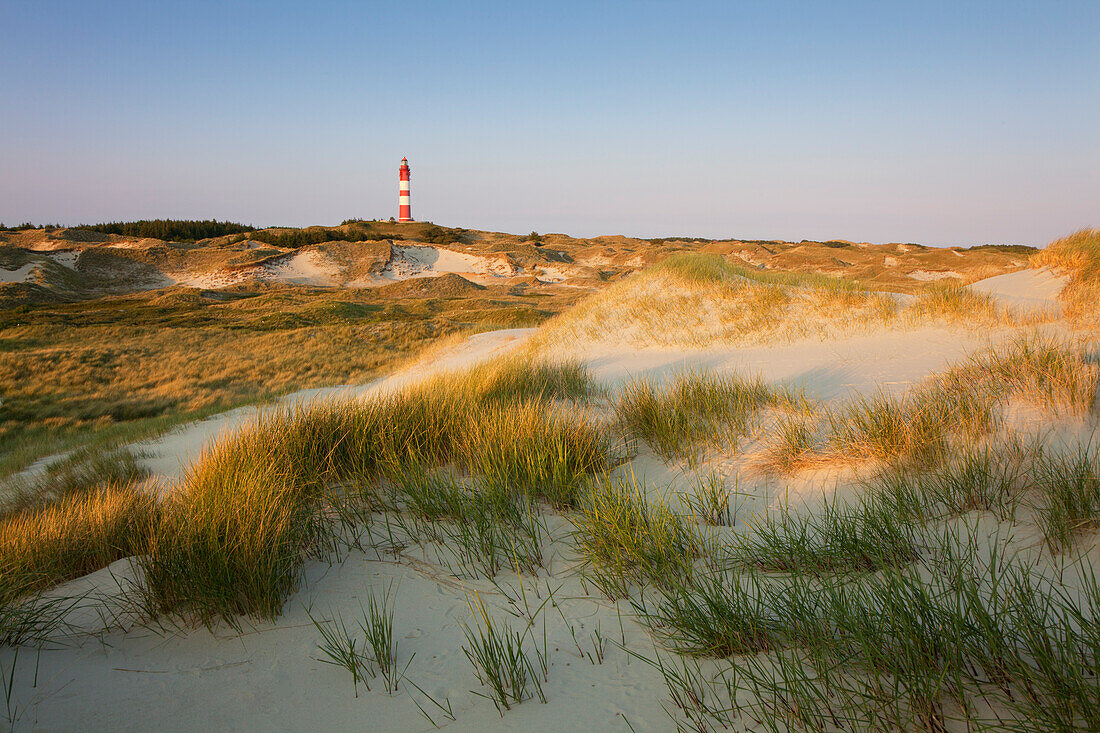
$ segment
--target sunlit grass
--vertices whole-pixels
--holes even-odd
[[[732,452],[737,450],[739,438],[743,436],[758,411],[766,407],[779,406],[790,407],[803,404],[805,399],[789,390],[773,388],[759,378],[751,379],[729,375],[689,372],[678,375],[661,388],[652,382],[635,380],[627,384],[621,391],[615,404],[616,413],[620,426],[630,434],[645,441],[667,460],[693,458],[704,445]]]
[[[672,585],[691,577],[694,559],[700,552],[700,538],[693,523],[687,518],[679,516],[666,506],[647,499],[643,485],[632,477],[595,482],[586,495],[574,520],[574,540],[586,564],[588,575],[609,598],[619,598],[628,596],[632,587],[654,584],[659,586]]]

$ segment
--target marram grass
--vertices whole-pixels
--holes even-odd
[[[650,381],[633,380],[623,388],[615,404],[618,423],[625,432],[646,442],[667,460],[695,458],[702,446],[709,446],[731,452],[736,451],[739,438],[745,434],[757,412],[766,407],[793,407],[805,404],[804,398],[789,390],[771,387],[760,378],[751,379],[733,375],[720,375],[693,371],[680,374],[662,387]]]
[[[581,394],[578,372],[568,365],[558,377],[549,369],[533,369],[528,383],[513,368],[507,380],[482,378],[471,372],[367,401],[320,404],[266,415],[251,427],[218,442],[196,462],[163,508],[163,518],[144,562],[150,606],[158,611],[179,613],[207,623],[218,617],[230,619],[243,614],[273,618],[298,584],[304,560],[320,552],[333,528],[330,516],[335,487],[359,487],[376,502],[380,494],[372,488],[380,479],[414,476],[423,469],[451,465],[474,475],[477,496],[431,497],[406,480],[401,503],[427,519],[450,518],[455,540],[492,574],[500,564],[499,550],[526,548],[522,556],[538,561],[538,536],[529,536],[522,508],[537,499],[568,507],[577,503],[588,476],[609,470],[618,459],[614,442],[601,427],[576,410],[547,401],[551,398]],[[482,530],[505,528],[504,516],[518,517],[507,534]]]
[[[100,569],[119,559],[143,552],[157,521],[156,497],[130,487],[108,485],[74,493],[39,508],[14,512],[0,520],[0,603],[10,602],[17,598]]]
[[[588,577],[610,598],[626,597],[633,587],[652,585],[664,586],[677,584],[692,576],[694,559],[701,553],[701,539],[697,526],[690,518],[678,515],[665,505],[648,499],[642,484],[632,476],[594,482],[586,493],[574,520],[574,541],[585,562]]]

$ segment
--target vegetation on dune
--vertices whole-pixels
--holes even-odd
[[[1082,319],[1093,321],[1100,319],[1100,229],[1082,229],[1071,235],[1055,241],[1032,257],[1033,266],[1047,266],[1071,275],[1070,282],[1060,295],[1070,319]]]
[[[0,504],[0,605],[11,603],[27,595],[101,568],[120,558],[142,553],[156,518],[156,499],[135,486],[148,475],[130,451],[85,448],[50,464],[33,480],[22,480]]]
[[[1085,346],[1033,333],[977,356],[903,394],[880,392],[825,408],[757,379],[686,372],[662,385],[634,380],[613,396],[595,384],[583,361],[540,359],[547,348],[581,336],[643,338],[667,331],[667,343],[745,342],[881,324],[1009,322],[990,300],[959,287],[929,286],[909,306],[836,277],[771,272],[732,264],[720,256],[678,255],[592,298],[521,352],[365,400],[274,410],[209,447],[163,500],[134,488],[143,476],[134,455],[90,450],[56,463],[0,514],[0,644],[37,643],[63,610],[40,604],[39,590],[136,554],[145,611],[208,624],[277,616],[302,580],[305,562],[356,547],[395,555],[416,544],[459,578],[492,578],[510,569],[522,576],[546,571],[546,545],[566,540],[578,556],[580,576],[612,600],[625,599],[663,648],[646,657],[623,641],[624,652],[656,666],[691,730],[746,726],[768,730],[1095,729],[1100,726],[1100,696],[1095,670],[1100,649],[1100,589],[1091,566],[1071,552],[1100,525],[1100,453],[1092,446],[1058,452],[997,434],[1009,399],[1088,419],[1095,413],[1098,367]],[[261,383],[267,391],[362,376],[427,340],[473,327],[469,312],[505,313],[503,302],[400,301],[289,290],[198,295],[175,304],[130,298],[8,314],[20,332],[0,340],[0,375],[25,386],[0,406],[12,434],[45,409],[55,419],[132,426],[182,413],[187,394],[203,409],[202,394],[244,395]],[[855,499],[756,516],[742,527],[725,481],[713,469],[681,508],[664,502],[640,480],[611,473],[635,439],[646,441],[665,459],[696,459],[705,445],[736,450],[739,438],[758,424],[769,442],[771,467],[789,471],[821,461],[872,464]],[[526,699],[546,700],[550,647],[534,640],[534,615],[512,602],[524,630],[500,623],[477,597],[461,649],[500,714]],[[394,635],[395,598],[370,591],[357,632],[340,617],[314,619],[324,660],[350,672],[354,690],[380,675],[391,694],[405,680]],[[74,326],[124,345],[63,354],[52,340]],[[1007,533],[977,532],[981,522],[1020,523],[1042,537],[1022,550]],[[218,352],[231,346],[254,382],[212,368]],[[551,508],[564,513],[572,532],[553,538],[543,515]],[[95,385],[72,402],[50,374]],[[451,230],[418,223],[424,236],[458,236]],[[164,386],[168,374],[194,361],[194,372]],[[691,334],[693,318],[718,324],[710,333]],[[164,372],[126,366],[161,360]]]
[[[107,484],[102,487],[74,493],[40,507],[8,513],[0,522],[0,605],[11,603],[28,594],[95,571],[121,558],[137,555],[144,551],[147,541],[157,522],[156,498],[146,492],[130,487]]]
[[[905,306],[892,293],[876,292],[860,281],[821,274],[768,269],[736,264],[717,254],[680,253],[617,283],[551,321],[533,341],[531,347],[550,352],[592,343],[694,348],[716,345],[746,345],[849,336],[854,332],[893,326],[915,327],[949,320],[954,325],[997,326],[1014,324],[1016,316],[997,306],[992,299],[959,286],[923,285],[914,304]]]
[[[692,523],[646,495],[643,485],[632,476],[594,483],[584,496],[574,520],[574,540],[586,564],[586,574],[609,599],[628,597],[633,588],[650,585],[667,586],[682,583],[692,577],[694,559],[700,554],[701,536]]]
[[[747,379],[732,375],[718,375],[690,372],[678,375],[662,388],[649,381],[633,380],[622,389],[615,404],[616,413],[619,423],[626,432],[645,441],[666,459],[695,457],[701,444],[736,452],[739,438],[744,435],[756,413],[766,407],[794,407],[805,402],[801,396],[789,391],[770,387],[761,379]]]
[[[727,658],[710,677],[695,668],[646,659],[660,669],[681,712],[701,730],[714,730],[739,719],[787,730],[819,730],[828,721],[842,721],[856,728],[945,729],[957,724],[999,730],[1092,730],[1100,720],[1100,700],[1093,670],[1100,645],[1100,588],[1091,567],[1082,558],[1041,570],[1008,550],[1009,535],[996,534],[988,547],[971,523],[945,523],[946,519],[971,510],[988,511],[1003,520],[1015,521],[1015,505],[1030,504],[1052,551],[1064,552],[1067,530],[1075,535],[1097,524],[1096,489],[1100,458],[1094,448],[1068,454],[1047,454],[1012,444],[973,449],[932,472],[900,468],[873,481],[857,502],[797,515],[785,512],[756,525],[727,549],[731,572],[698,575],[662,588],[658,605],[635,601],[636,609],[666,647],[680,654]]]
[[[999,309],[995,301],[988,295],[975,292],[965,286],[955,283],[932,283],[919,293],[916,302],[911,306],[915,316],[932,319],[954,321],[981,320],[995,322],[998,318]]]
[[[324,404],[269,416],[252,427],[213,446],[188,472],[177,492],[163,505],[163,519],[143,562],[151,606],[161,611],[182,613],[206,622],[218,616],[230,619],[240,614],[274,616],[298,581],[302,564],[325,538],[325,515],[331,505],[329,487],[356,487],[368,506],[379,503],[378,479],[413,475],[426,467],[452,465],[476,475],[476,489],[505,503],[535,499],[566,506],[575,504],[588,476],[608,470],[617,457],[609,436],[578,413],[552,409],[544,399],[568,379],[547,379],[546,369],[527,369],[516,362],[495,367],[515,374],[488,381],[509,384],[513,398],[491,391],[476,398],[476,371],[451,377],[455,388],[419,388],[361,403]],[[458,519],[469,517],[481,504],[458,497],[450,504]],[[397,494],[416,510],[417,487],[406,482]],[[524,374],[532,374],[530,387],[519,386]],[[485,517],[499,520],[500,512]]]
[[[170,290],[73,303],[50,303],[0,311],[0,477],[18,470],[40,456],[88,443],[102,444],[138,439],[176,424],[249,402],[258,402],[295,389],[365,381],[443,337],[490,328],[536,324],[580,296],[575,292],[538,300],[496,292],[450,297],[396,297],[372,290],[321,290],[299,287],[242,287],[217,292]]]
[[[1070,598],[1054,579],[1040,576],[1028,566],[972,550],[961,553],[945,551],[939,560],[942,573],[928,573],[919,567],[892,569],[854,581],[840,578],[817,579],[799,574],[784,580],[753,575],[711,578],[667,591],[662,605],[643,614],[668,644],[682,654],[727,656],[713,677],[689,676],[665,669],[666,682],[686,705],[683,712],[700,730],[714,730],[739,720],[768,730],[829,730],[841,720],[847,730],[946,730],[957,724],[1004,730],[1090,730],[1100,722],[1100,700],[1090,667],[1098,643],[1095,620],[1100,612],[1100,588],[1093,577],[1086,578],[1082,603]]]
[[[1020,334],[1011,341],[973,356],[965,363],[949,371],[940,378],[941,383],[954,392],[988,390],[999,399],[1015,398],[1044,408],[1055,415],[1068,410],[1071,414],[1084,415],[1095,409],[1100,377],[1100,367],[1082,344],[1063,341],[1038,333]]]
[[[1084,416],[1095,410],[1100,370],[1083,347],[1034,333],[1018,336],[1015,340],[971,357],[966,363],[931,378],[915,390],[897,396],[883,393],[857,397],[842,406],[824,408],[811,415],[783,416],[768,436],[769,450],[764,465],[782,472],[822,462],[905,461],[928,464],[939,460],[949,452],[953,441],[973,442],[991,434],[1001,422],[1004,404],[1008,399],[1020,399],[1058,415],[1066,411]]]

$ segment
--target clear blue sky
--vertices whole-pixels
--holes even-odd
[[[517,232],[801,238],[965,244],[996,242],[1039,244],[1080,227],[1100,225],[1100,2],[629,2],[169,2],[66,2],[3,0],[0,11],[0,220],[72,223],[159,217],[228,219],[263,225],[333,224],[348,218],[396,215],[396,170],[402,155],[410,159],[414,216],[441,224]]]

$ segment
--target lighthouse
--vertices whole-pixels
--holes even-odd
[[[411,214],[410,193],[410,170],[406,158],[403,157],[399,171],[399,222],[409,222],[413,221]]]

